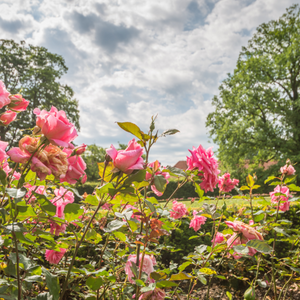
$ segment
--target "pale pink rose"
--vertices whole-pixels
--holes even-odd
[[[143,164],[144,162],[142,157],[141,157],[143,153],[143,148],[133,139],[128,143],[128,147],[124,150],[121,150],[117,151],[113,145],[108,149],[106,149],[106,153],[110,156],[113,161],[114,166],[123,172],[127,174],[131,174],[133,170],[139,169],[143,169]]]
[[[170,213],[170,216],[175,219],[177,219],[181,218],[188,213],[187,209],[185,205],[185,204],[175,201],[173,201],[172,210]]]
[[[15,180],[19,180],[21,176],[21,173],[17,172],[15,172],[14,171],[13,176],[15,179]]]
[[[28,191],[25,196],[28,200],[29,197],[30,199],[29,203],[34,202],[35,199],[36,201],[36,197],[31,193],[34,192],[38,194],[45,195],[46,195],[46,187],[44,186],[32,186],[32,185],[28,183],[24,186],[28,189]]]
[[[279,206],[279,210],[284,211],[290,210],[289,209],[290,204],[288,201],[289,198],[292,197],[289,193],[290,192],[287,186],[280,187],[280,185],[277,185],[273,192],[270,192],[271,202],[276,204],[280,202]],[[277,193],[281,193],[285,195],[278,196],[274,195]]]
[[[10,102],[9,107],[9,108],[15,111],[20,112],[24,111],[26,110],[28,105],[29,105],[29,101],[25,100],[20,94],[15,94],[17,95],[10,95],[11,104]]]
[[[74,140],[78,136],[74,125],[68,120],[64,111],[58,111],[53,105],[49,113],[45,110],[39,111],[41,109],[35,108],[33,112],[37,117],[36,124],[40,129],[41,133],[52,143],[59,146],[70,148],[75,148],[70,142]]]
[[[283,174],[290,175],[294,175],[296,171],[295,170],[293,166],[291,165],[286,165],[280,168],[280,172]]]
[[[0,116],[0,122],[1,120],[4,125],[9,125],[10,123],[16,119],[17,113],[10,110],[9,110],[5,112]]]
[[[11,100],[9,98],[10,93],[7,91],[5,86],[3,82],[1,80],[0,82],[0,109],[1,109],[5,106],[9,104]]]
[[[256,239],[261,240],[263,240],[263,236],[256,230],[249,225],[244,223],[240,221],[225,221],[226,224],[236,232],[238,233],[242,233],[243,237],[247,239],[248,240]]]
[[[166,294],[165,293],[164,291],[158,288],[155,288],[155,290],[144,293],[139,297],[139,300],[161,300],[165,299]]]
[[[87,145],[85,144],[83,144],[79,146],[74,149],[73,152],[74,153],[77,155],[82,155],[86,150]]]
[[[193,216],[194,216],[190,223],[190,224],[189,228],[193,228],[195,231],[196,233],[201,227],[201,225],[205,224],[207,218],[203,216],[197,216],[197,212],[195,209],[193,212]]]
[[[59,224],[53,221],[50,221],[50,233],[52,234],[56,234],[54,235],[59,236],[60,233],[64,233],[66,229],[67,225],[66,223],[61,223]]]
[[[198,175],[203,178],[200,186],[205,192],[209,191],[213,191],[216,186],[218,182],[218,174],[221,172],[218,169],[218,164],[217,160],[213,156],[214,154],[210,148],[206,150],[200,145],[197,149],[193,146],[193,150],[189,150],[191,154],[191,157],[187,157],[188,170],[198,169],[201,173]]]
[[[50,200],[56,207],[56,214],[55,216],[63,219],[64,218],[64,214],[63,212],[66,205],[74,202],[74,196],[73,192],[69,191],[66,189],[62,187],[58,188],[60,189],[56,189],[55,188],[54,193],[56,197]]]
[[[47,261],[52,264],[58,264],[64,255],[66,251],[66,249],[62,248],[60,248],[60,251],[50,250],[46,250],[45,257]]]
[[[110,210],[112,206],[112,204],[106,203],[101,207],[101,209],[106,210]]]
[[[238,234],[234,233],[227,241],[227,244],[230,249],[234,246],[240,245],[243,244],[245,245],[249,240],[247,238],[243,237],[242,239],[238,238],[236,240],[236,235]],[[254,248],[248,247],[249,252],[248,253],[247,255],[252,256],[256,254],[257,252]],[[239,259],[243,256],[242,255],[235,252],[234,251],[233,256],[235,259]],[[233,241],[234,239],[234,243]]]
[[[26,163],[29,159],[31,155],[29,153],[22,151],[20,148],[14,147],[7,152],[10,157],[12,161],[19,163]]]
[[[218,244],[222,243],[225,239],[224,240],[224,235],[222,233],[218,232],[217,233],[215,237],[215,241],[213,238],[211,241],[213,243],[212,247],[215,247],[216,244]]]
[[[150,278],[150,274],[155,271],[154,270],[153,266],[157,265],[156,264],[156,261],[154,257],[146,254],[144,257],[142,271],[148,274],[148,282],[154,282],[154,280]],[[125,265],[125,272],[128,277],[129,282],[133,283],[134,285],[135,281],[133,279],[134,275],[130,267],[132,266],[132,263],[136,264],[136,259],[137,259],[136,255],[130,255],[129,254],[128,259]],[[142,256],[142,254],[140,254],[139,259],[139,269],[140,267]]]
[[[166,180],[168,185],[169,181],[166,179],[170,178],[170,174],[167,172],[162,172],[162,171],[158,169],[155,173],[155,175],[160,175],[164,177]],[[163,193],[158,191],[155,186],[156,185],[151,185],[151,188],[154,193],[158,196],[162,196],[163,194]],[[151,174],[148,172],[146,172],[146,180],[150,180],[152,178],[152,174]],[[153,162],[148,164],[148,166],[152,168],[153,170],[155,163],[156,162]],[[158,168],[160,168],[160,164],[158,161]]]
[[[45,179],[47,175],[51,175],[51,170],[36,157],[34,155],[31,160],[31,169],[32,171],[37,173],[37,174],[41,181],[45,180]]]
[[[6,142],[0,141],[0,163],[2,167],[4,167],[8,164],[7,161],[8,156],[5,150],[6,150],[7,146],[8,146],[8,142]]]
[[[75,184],[79,181],[83,184],[86,180],[86,175],[85,173],[86,165],[82,157],[80,156],[74,155],[76,156],[71,156],[72,151],[69,149],[64,149],[63,151],[67,154],[68,158],[67,159],[68,163],[68,167],[66,173],[62,175],[61,174],[60,181],[63,182],[67,182],[71,184]]]
[[[230,175],[229,173],[225,173],[223,176],[219,177],[218,183],[220,184],[218,186],[221,192],[230,192],[239,182],[239,180],[237,179],[230,180]]]
[[[249,225],[253,225],[254,223],[254,221],[253,220],[249,220]]]

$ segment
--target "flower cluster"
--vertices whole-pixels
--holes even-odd
[[[30,102],[26,100],[19,94],[11,95],[6,89],[5,85],[1,80],[0,82],[0,109],[1,109],[6,106],[7,106],[8,110],[7,110],[3,113],[0,116],[0,121],[1,125],[7,126],[8,125],[13,121],[15,120],[18,112],[20,112],[25,111],[29,103]]]
[[[290,193],[289,188],[285,186],[283,186],[277,185],[274,190],[273,192],[270,192],[271,202],[277,204],[279,204],[279,210],[281,211],[285,211],[289,210],[290,206],[290,202],[287,200],[291,197],[289,193]],[[276,196],[276,194],[281,194],[283,195]]]
[[[223,176],[219,177],[218,184],[219,189],[220,191],[225,193],[230,192],[237,184],[238,186],[239,181],[240,180],[236,179],[231,180],[230,175],[229,173],[225,173]]]
[[[197,149],[193,146],[193,150],[189,150],[191,154],[191,157],[187,157],[188,170],[198,169],[200,172],[199,176],[202,180],[200,187],[205,190],[205,192],[209,191],[213,191],[218,183],[218,174],[221,172],[218,169],[218,164],[217,160],[213,156],[214,154],[210,148],[206,150],[200,145]]]
[[[154,273],[154,266],[156,265],[156,261],[155,257],[151,255],[151,256],[146,254],[144,257],[142,269],[142,271],[149,275],[147,281],[151,283],[152,282],[153,284],[154,280],[150,278],[150,275],[153,271]],[[136,261],[136,255],[129,255],[125,267],[125,272],[128,277],[129,282],[133,283],[134,285],[135,281],[133,280],[134,274],[131,268],[133,262],[135,265]],[[141,267],[140,264],[141,264],[142,256],[141,254],[139,257],[139,268]]]
[[[201,225],[205,224],[207,218],[206,217],[197,215],[197,211],[195,209],[193,212],[193,219],[191,220],[189,228],[193,228],[195,231],[196,233],[201,227]]]
[[[179,219],[181,218],[188,213],[186,206],[182,203],[175,201],[173,201],[172,210],[170,213],[170,216],[175,219]]]
[[[283,174],[288,175],[294,175],[296,171],[295,171],[294,167],[290,164],[286,164],[286,165],[280,168],[280,172]]]

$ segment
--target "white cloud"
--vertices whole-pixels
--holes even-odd
[[[218,93],[218,86],[228,73],[233,71],[240,51],[260,24],[280,17],[289,6],[300,1],[288,0],[284,1],[270,0],[169,0],[163,1],[113,0],[97,1],[87,0],[69,1],[57,0],[49,1],[2,1],[0,5],[1,19],[5,26],[0,26],[0,33],[3,38],[20,40],[25,39],[29,43],[47,47],[50,51],[63,55],[70,72],[61,79],[75,90],[75,97],[79,100],[81,131],[77,141],[107,146],[118,142],[127,143],[131,137],[116,125],[114,121],[128,121],[135,122],[146,132],[152,116],[158,113],[157,126],[161,131],[170,128],[179,128],[180,133],[160,140],[154,149],[150,159],[158,159],[164,164],[174,164],[188,155],[187,149],[200,145],[209,146],[205,123],[208,113],[212,111],[211,99],[213,95]]]

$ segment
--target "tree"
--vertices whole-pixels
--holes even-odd
[[[32,110],[37,107],[48,110],[54,105],[57,109],[65,111],[70,121],[73,122],[78,130],[80,129],[79,118],[78,101],[73,98],[74,93],[71,87],[62,84],[58,82],[62,75],[66,73],[68,69],[62,56],[48,52],[47,48],[30,45],[26,45],[24,41],[19,44],[11,40],[2,40],[0,42],[0,78],[5,84],[8,91],[12,94],[21,93],[25,99],[30,101],[27,111],[22,113],[18,114],[18,120],[12,123],[7,127],[0,127],[0,139],[10,141],[10,146],[17,142],[24,133],[24,130],[35,126],[35,117],[32,113]]]
[[[273,21],[260,25],[254,35],[249,41],[247,47],[243,47],[238,59],[236,67],[233,74],[229,74],[219,87],[219,96],[214,96],[212,103],[216,110],[208,115],[206,125],[210,130],[210,135],[219,146],[218,157],[225,168],[234,170],[238,166],[244,165],[246,160],[256,166],[262,166],[264,162],[277,161],[283,163],[287,157],[294,162],[300,162],[300,102],[299,95],[300,75],[300,41],[299,37],[300,27],[300,10],[298,5],[292,5],[279,20]]]

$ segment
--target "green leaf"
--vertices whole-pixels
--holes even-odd
[[[5,190],[8,195],[13,198],[17,198],[15,199],[21,198],[25,196],[27,192],[26,188],[19,188],[21,189],[13,188],[6,188],[6,190]]]
[[[252,187],[252,191],[253,189],[257,189],[261,186],[259,185],[255,185]]]
[[[3,186],[5,187],[7,184],[7,179],[6,181],[7,176],[6,172],[2,169],[0,169],[0,180]]]
[[[43,267],[42,268],[43,274],[45,275],[46,279],[46,284],[48,288],[50,293],[53,297],[53,300],[57,300],[59,299],[60,289],[59,280],[58,276],[53,275],[47,270]]]
[[[165,288],[177,286],[177,284],[173,282],[164,280],[161,281],[157,282],[156,281],[156,286],[159,288]]]
[[[201,272],[203,274],[209,275],[213,275],[217,274],[216,271],[215,271],[210,268],[202,268],[198,271]]]
[[[130,227],[132,232],[136,231],[138,229],[138,225],[133,221],[129,220],[128,223]]]
[[[258,222],[264,219],[265,215],[263,214],[262,214],[255,216],[254,219],[255,222]]]
[[[145,201],[145,202],[150,209],[152,213],[153,211],[154,215],[155,217],[156,215],[156,211],[155,207],[150,201],[146,200]]]
[[[28,230],[23,226],[23,224],[21,223],[14,223],[4,226],[3,227],[7,230],[17,232],[24,232]]]
[[[132,134],[141,140],[143,140],[143,136],[142,135],[144,134],[136,124],[129,122],[117,122],[117,123],[123,130]]]
[[[187,175],[184,170],[175,167],[167,166],[166,169],[170,171],[170,175],[180,177],[186,177]]]
[[[49,201],[45,196],[41,195],[37,197],[37,199],[39,203],[42,210],[51,216],[54,216],[56,213],[56,206]]]
[[[23,269],[26,270],[27,270],[33,266],[33,265],[32,261],[28,258],[24,256],[25,255],[19,253],[19,263],[23,265]],[[16,253],[10,253],[9,258],[15,265],[17,262]]]
[[[277,227],[272,228],[277,232],[282,234],[288,237],[290,237],[290,235],[285,232],[283,228]]]
[[[232,300],[232,294],[228,291],[226,291],[226,294],[229,300]]]
[[[204,193],[204,192],[200,187],[200,185],[195,182],[193,182],[195,188],[195,192],[198,194],[200,199],[203,197]]]
[[[284,182],[286,184],[291,182],[295,180],[297,176],[298,175],[289,175],[291,176],[286,176]]]
[[[270,181],[276,178],[279,179],[275,176],[269,176],[264,182],[265,184]]]
[[[100,203],[99,202],[96,196],[90,195],[89,195],[85,198],[84,203],[92,204],[90,205],[96,206]]]
[[[18,204],[18,208],[19,214],[18,212],[18,217],[24,218],[33,217],[37,216],[32,206],[30,205],[26,205],[26,203],[24,202],[25,205],[20,205],[20,201]]]
[[[104,185],[100,187],[95,189],[96,195],[100,197],[102,196],[100,195],[107,194],[109,193],[109,190],[113,190],[114,189],[114,185],[113,187],[112,183],[108,183],[104,184]]]
[[[181,272],[177,274],[172,274],[170,280],[173,281],[188,280],[189,280],[193,278],[195,278],[189,274],[182,272]]]
[[[247,255],[249,252],[249,251],[248,247],[241,245],[235,245],[237,246],[233,246],[234,251],[238,253],[243,255]]]
[[[36,298],[36,300],[53,300],[53,295],[52,297],[48,291],[47,293],[43,293],[39,294]]]
[[[291,184],[287,186],[289,187],[288,188],[292,191],[300,191],[300,187],[295,185],[296,184]]]
[[[131,175],[125,180],[124,185],[129,185],[133,182],[143,182],[145,179],[146,174],[146,170],[142,169]]]
[[[71,222],[75,220],[84,213],[84,210],[80,208],[80,205],[75,203],[68,203],[65,207],[64,209],[65,219],[67,222]]]
[[[24,279],[26,282],[42,282],[43,280],[41,276],[37,275],[32,275],[34,276],[29,276]]]
[[[255,300],[256,298],[255,292],[255,288],[251,286],[245,291],[244,296],[244,300]]]
[[[205,285],[207,284],[207,281],[203,274],[198,274],[198,276],[197,276],[201,283]]]
[[[249,174],[246,178],[247,183],[249,187],[253,187],[255,182],[254,181],[253,177]]]
[[[166,137],[168,135],[173,135],[181,131],[177,130],[178,129],[170,129],[165,131],[161,134],[161,137]]]
[[[124,233],[120,232],[113,232],[113,233],[117,238],[123,242],[126,242],[126,235]]]
[[[164,176],[160,175],[155,175],[154,178],[153,182],[157,190],[162,193],[164,192],[167,184],[167,181]]]
[[[238,189],[243,190],[249,190],[251,189],[247,186],[242,186]]]
[[[253,248],[259,252],[266,253],[264,254],[269,254],[274,250],[264,241],[254,239],[247,242],[246,246],[249,247]]]
[[[103,281],[101,277],[92,277],[92,276],[87,279],[86,283],[89,288],[94,291],[99,289],[103,284]]]
[[[112,232],[117,230],[122,227],[122,226],[126,224],[127,223],[119,220],[114,220],[110,222],[104,230],[104,231],[108,232]]]
[[[179,266],[178,270],[181,272],[185,270],[185,268],[191,264],[191,262],[185,262]]]

